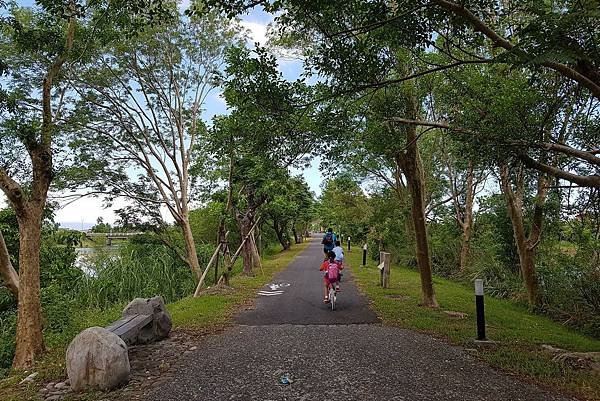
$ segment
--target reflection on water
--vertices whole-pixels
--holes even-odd
[[[109,256],[109,258],[116,258],[117,256],[118,245],[112,245],[110,246],[90,247],[74,248],[77,254],[75,262],[75,266],[79,268],[87,275],[91,277],[95,277],[97,276],[95,256],[101,253],[103,253]]]

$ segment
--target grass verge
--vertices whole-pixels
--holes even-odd
[[[263,269],[256,271],[254,276],[250,277],[238,275],[233,276],[230,281],[232,291],[219,291],[196,298],[188,297],[166,305],[172,317],[174,328],[199,332],[210,332],[229,324],[234,313],[241,307],[249,303],[256,295],[256,290],[270,281],[275,274],[286,266],[303,250],[308,246],[309,242],[294,246],[289,250],[266,256],[263,261]],[[37,393],[42,383],[62,379],[66,376],[64,360],[66,349],[71,340],[83,329],[94,326],[105,326],[119,318],[124,305],[118,304],[105,309],[90,309],[72,312],[77,315],[75,323],[69,331],[58,336],[50,334],[45,335],[47,352],[32,371],[15,371],[7,378],[0,381],[0,400],[5,401],[43,400]],[[33,371],[38,374],[33,382],[22,385],[18,384]],[[77,398],[78,400],[85,399],[85,395]],[[67,396],[66,401],[74,398]],[[94,397],[93,392],[90,397]]]
[[[600,350],[600,341],[575,332],[545,317],[532,314],[523,306],[512,301],[486,297],[485,302],[487,337],[499,343],[494,347],[478,348],[475,355],[495,367],[542,386],[561,391],[585,400],[600,401],[600,374],[585,370],[578,370],[572,367],[552,360],[552,355],[540,348],[543,343],[571,351],[586,352]],[[367,296],[385,324],[420,331],[446,340],[455,345],[473,348],[476,331],[474,290],[454,281],[434,277],[434,286],[440,309],[420,308],[420,279],[417,271],[396,266],[391,267],[391,288],[385,289],[379,286],[379,270],[375,268],[376,262],[368,261],[370,267],[360,269],[362,254],[356,251],[346,255],[353,267],[352,271],[359,287]],[[451,317],[443,311],[454,311],[466,313],[466,318]]]
[[[218,292],[201,296],[197,298],[187,297],[167,305],[169,311],[172,317],[174,326],[190,329],[207,329],[219,327],[230,322],[233,314],[243,305],[255,298],[257,289],[268,283],[272,278],[274,274],[286,266],[303,250],[308,246],[309,241],[299,245],[295,245],[289,250],[265,257],[262,270],[256,271],[254,276],[250,277],[241,275],[234,275],[230,281],[230,285],[236,290],[230,291]]]

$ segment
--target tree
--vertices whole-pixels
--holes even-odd
[[[252,229],[257,221],[259,209],[273,199],[278,183],[285,182],[289,174],[287,170],[290,166],[305,164],[306,158],[317,146],[311,124],[311,105],[306,106],[310,94],[303,81],[287,82],[278,70],[275,57],[260,47],[253,51],[237,46],[228,52],[227,63],[222,79],[224,89],[223,93],[232,114],[215,118],[208,145],[221,174],[221,179],[228,182],[230,195],[227,202],[228,208],[235,216],[242,239],[246,238],[242,253],[245,274],[251,274],[252,269],[260,265],[260,259]]]
[[[290,231],[296,244],[301,243],[301,237],[306,229],[306,225],[310,222],[312,207],[314,202],[313,195],[309,189],[307,184],[301,176],[295,177],[288,177],[284,180],[278,182],[272,198],[261,210],[270,220],[279,242],[284,250],[289,248],[291,244]]]
[[[52,143],[55,129],[54,120],[61,106],[52,107],[57,80],[73,46],[78,6],[72,0],[64,10],[66,21],[52,14],[38,14],[16,9],[12,11],[14,18],[19,21],[19,29],[2,32],[2,57],[10,67],[8,79],[20,88],[11,94],[16,104],[9,110],[5,109],[5,116],[0,134],[4,147],[10,144],[17,145],[10,153],[3,152],[0,173],[0,185],[18,219],[20,244],[19,253],[18,315],[16,352],[13,364],[14,368],[25,368],[31,366],[44,350],[40,298],[40,259],[41,224],[48,192],[53,175]],[[18,171],[15,160],[25,150],[31,159],[30,169]],[[27,43],[28,36],[45,31],[52,34],[39,42]],[[2,268],[14,282],[14,270],[3,256]],[[60,25],[47,27],[42,18],[49,18]],[[29,56],[29,60],[11,52],[13,47]],[[23,71],[25,60],[33,62],[30,69]],[[27,74],[32,81],[21,81],[20,74]],[[31,107],[30,103],[36,103],[37,111]],[[48,57],[41,56],[44,51],[48,52]],[[33,95],[36,90],[41,96]]]
[[[551,183],[545,171],[533,174],[525,169],[528,163],[523,159],[523,149],[520,145],[510,158],[506,155],[505,148],[513,148],[514,144],[537,144],[549,142],[562,143],[586,143],[590,137],[576,127],[583,120],[589,123],[589,117],[580,113],[587,108],[588,101],[580,99],[573,87],[562,79],[557,79],[549,74],[537,74],[534,87],[527,81],[531,78],[518,71],[508,71],[502,66],[482,66],[469,68],[447,74],[445,88],[438,91],[438,111],[461,129],[453,130],[451,126],[447,125],[461,142],[470,159],[480,164],[485,163],[499,170],[500,187],[505,198],[519,256],[522,276],[531,306],[536,307],[540,302],[535,265],[535,252],[541,240],[545,206]],[[536,158],[548,166],[574,171],[584,168],[576,161],[538,150]],[[532,208],[531,228],[528,233],[526,217],[528,207]],[[480,88],[484,81],[487,87]],[[533,199],[532,203],[527,202],[528,198]],[[530,181],[538,181],[533,186]]]
[[[582,86],[582,97],[590,96],[596,100],[600,99],[600,61],[596,47],[600,33],[596,23],[597,11],[593,2],[576,2],[568,0],[549,3],[532,2],[518,5],[488,1],[471,1],[458,3],[447,0],[426,1],[422,0],[379,2],[345,1],[306,1],[290,0],[280,2],[211,0],[207,3],[233,14],[260,5],[269,11],[281,13],[277,19],[281,42],[304,49],[307,69],[328,78],[327,82],[333,89],[332,96],[345,96],[349,94],[375,91],[421,77],[451,71],[469,65],[494,65],[507,66],[528,74],[542,70]],[[549,142],[519,143],[517,152],[528,167],[582,186],[600,187],[600,179],[597,172],[600,160],[596,155],[595,142],[560,144]],[[402,48],[413,49],[413,54],[426,62],[404,74],[392,76],[380,73],[393,67],[395,55],[390,49]],[[537,157],[539,148],[587,165],[583,171],[573,171],[549,165]],[[425,50],[446,56],[444,60],[426,60],[419,53]],[[594,130],[588,127],[587,136],[594,136]]]
[[[98,216],[96,224],[90,229],[91,232],[96,233],[107,233],[112,231],[112,226],[109,224],[104,222],[103,218]]]
[[[318,215],[321,225],[332,228],[339,234],[341,232],[355,238],[364,238],[368,232],[367,221],[369,214],[368,199],[364,192],[357,182],[347,175],[340,174],[333,177],[323,183],[323,188],[322,193],[319,199]]]
[[[397,88],[391,88],[388,92],[373,93],[368,97],[358,100],[359,104],[355,108],[356,114],[349,113],[349,121],[358,121],[354,127],[345,122],[350,128],[345,130],[346,136],[337,141],[338,149],[334,151],[340,163],[347,163],[355,170],[371,176],[393,189],[401,205],[410,203],[411,220],[407,220],[407,231],[414,233],[416,255],[422,282],[422,305],[436,307],[437,303],[434,295],[431,274],[431,264],[427,240],[426,217],[427,194],[426,183],[426,175],[419,147],[419,139],[425,132],[418,132],[415,125],[399,125],[394,123],[393,118],[397,114],[417,116],[422,112],[423,89],[412,82],[405,82]],[[410,69],[415,63],[403,49],[396,49],[395,69],[402,75],[405,69]],[[372,75],[377,72],[369,71]]]
[[[41,225],[50,187],[54,178],[68,162],[67,158],[54,158],[64,148],[62,143],[67,126],[63,118],[69,111],[70,91],[64,79],[65,70],[87,60],[87,49],[93,49],[99,41],[110,41],[113,36],[131,31],[133,20],[139,17],[140,1],[126,2],[79,2],[74,0],[62,1],[39,1],[39,8],[30,9],[14,7],[9,10],[11,25],[3,24],[0,34],[0,59],[6,73],[4,81],[10,89],[2,92],[0,105],[2,113],[0,128],[0,186],[17,217],[19,229],[19,263],[18,310],[15,357],[12,366],[19,369],[31,367],[44,350],[40,296],[40,249]],[[153,9],[144,11],[146,17],[163,10],[158,3]],[[14,276],[3,257],[0,268]],[[131,14],[121,13],[125,7]],[[141,16],[137,21],[147,20]]]
[[[116,42],[102,52],[83,74],[69,76],[81,99],[79,111],[85,139],[75,138],[75,145],[80,146],[81,158],[87,162],[88,171],[94,171],[97,175],[81,177],[85,183],[93,180],[94,191],[112,197],[125,197],[158,222],[162,221],[161,208],[166,209],[180,229],[184,242],[183,252],[165,237],[161,237],[179,256],[199,279],[201,272],[189,219],[190,203],[199,197],[203,189],[191,177],[191,169],[201,164],[206,156],[201,147],[207,130],[201,115],[207,97],[216,87],[215,75],[222,66],[225,49],[240,41],[235,23],[214,13],[187,19],[181,16],[170,24],[149,29],[135,38]]]

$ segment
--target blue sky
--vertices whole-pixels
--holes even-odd
[[[56,221],[63,225],[75,228],[88,227],[95,222],[98,217],[102,217],[107,222],[113,223],[115,216],[111,209],[103,209],[102,200],[97,198],[85,198],[61,208],[56,214]],[[267,25],[273,20],[273,16],[260,9],[254,9],[250,13],[241,16],[241,23],[249,34],[248,46],[252,48],[255,42],[266,44]],[[207,99],[203,116],[206,121],[210,121],[214,115],[227,113],[226,104],[217,89]],[[321,193],[320,186],[322,177],[318,169],[318,160],[314,160],[310,168],[303,170],[292,170],[293,175],[302,174],[311,188],[317,195]],[[282,57],[278,57],[279,68],[285,79],[296,80],[302,72],[302,64],[300,60]],[[23,6],[30,6],[34,4],[34,0],[24,0],[16,2]],[[185,9],[190,1],[181,1],[180,9]],[[115,202],[115,209],[122,207],[126,202]],[[170,216],[164,215],[167,220]]]

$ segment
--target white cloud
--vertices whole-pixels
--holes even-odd
[[[190,5],[191,1],[189,0],[183,0],[181,1],[180,1],[178,6],[180,11],[184,11],[188,9]]]
[[[240,21],[240,25],[248,31],[249,37],[249,41],[253,44],[258,42],[261,46],[265,46],[267,42],[267,28],[268,28],[267,24],[264,24],[256,22],[244,21]]]
[[[56,211],[55,220],[60,223],[73,223],[77,222],[88,223],[95,223],[98,217],[102,217],[105,222],[112,224],[117,219],[112,209],[104,209],[102,199],[91,197],[86,197],[78,200],[61,208]],[[119,202],[118,199],[113,208],[114,209],[125,206],[125,202]]]

